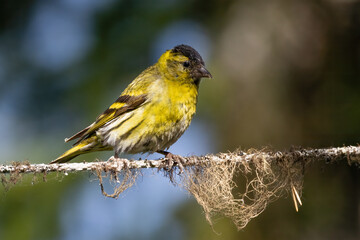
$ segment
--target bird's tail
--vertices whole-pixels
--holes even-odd
[[[79,155],[91,152],[98,151],[106,150],[110,150],[113,148],[103,146],[96,135],[93,136],[85,139],[81,141],[56,159],[51,162],[50,164],[57,163],[64,163],[69,161]]]

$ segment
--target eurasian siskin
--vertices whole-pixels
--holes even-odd
[[[200,80],[204,77],[211,78],[211,74],[205,69],[204,61],[198,52],[188,45],[179,45],[161,55],[157,63],[143,71],[124,91],[116,101],[96,119],[96,121],[81,131],[70,137],[65,139],[65,143],[78,138],[73,147],[50,163],[64,163],[81,154],[97,151],[114,150],[116,158],[121,153],[132,153],[157,152],[163,154],[168,158],[175,157],[170,153],[165,151],[174,143],[175,143],[188,127],[195,113]]]

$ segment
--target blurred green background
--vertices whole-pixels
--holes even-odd
[[[184,155],[213,153],[244,148],[269,146],[281,150],[300,145],[306,147],[325,147],[359,144],[360,131],[360,2],[353,0],[221,0],[199,1],[185,0],[133,1],[99,0],[5,0],[0,3],[0,139],[1,163],[27,160],[33,163],[48,163],[71,146],[62,140],[86,126],[115,100],[128,83],[147,67],[156,62],[163,51],[181,43],[189,44],[200,52],[214,78],[201,83],[197,115],[188,131],[170,150],[175,153]],[[303,198],[304,205],[297,214],[290,197],[274,202],[258,217],[252,220],[244,230],[238,231],[228,219],[216,219],[214,227],[216,234],[207,223],[200,207],[185,191],[175,187],[165,178],[155,171],[146,171],[133,188],[123,194],[118,200],[102,197],[95,176],[87,174],[71,174],[62,178],[54,175],[48,176],[47,182],[41,182],[41,175],[33,186],[31,175],[8,192],[1,188],[0,207],[0,239],[294,239],[360,239],[360,185],[359,168],[347,166],[345,162],[331,165],[313,164],[306,173]],[[112,152],[80,156],[76,161],[100,159],[107,159]],[[160,155],[148,156],[157,159]]]

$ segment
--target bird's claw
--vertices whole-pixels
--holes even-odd
[[[165,160],[166,164],[164,168],[169,172],[172,171],[175,164],[179,167],[179,174],[181,174],[184,170],[184,165],[186,164],[187,160],[184,158],[178,155],[173,154],[171,153],[167,153],[165,156]]]
[[[108,160],[110,162],[115,162],[119,160],[119,158],[115,156],[111,156]]]

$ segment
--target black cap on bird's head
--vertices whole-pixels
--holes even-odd
[[[187,45],[182,44],[180,45],[175,46],[172,50],[173,53],[177,53],[178,52],[185,56],[189,58],[190,62],[191,61],[197,62],[203,65],[205,65],[205,64],[200,54],[193,48]]]
[[[187,45],[182,44],[174,47],[171,51],[173,53],[179,53],[188,58],[189,59],[189,63],[184,63],[184,66],[189,65],[192,69],[191,74],[194,79],[199,79],[204,77],[207,78],[212,78],[212,76],[209,71],[205,68],[205,64],[200,54],[193,48]]]

